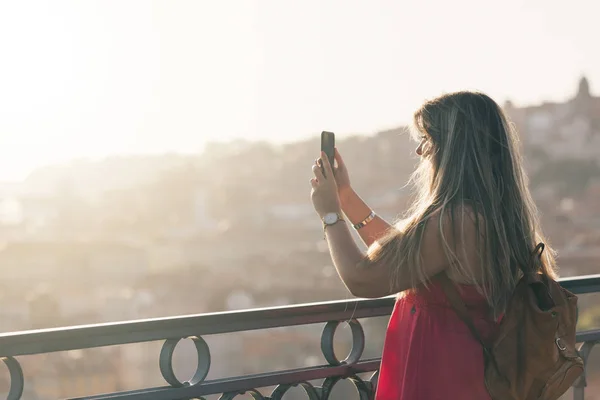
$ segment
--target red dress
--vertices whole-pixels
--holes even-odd
[[[449,304],[438,282],[432,282],[428,289],[421,289],[414,293],[407,294],[397,300],[388,324],[375,400],[491,400],[484,383],[483,351],[481,346],[472,336],[469,330],[459,318]],[[461,285],[461,296],[471,313],[474,323],[483,337],[488,337],[496,324],[490,317],[485,299],[473,286]]]

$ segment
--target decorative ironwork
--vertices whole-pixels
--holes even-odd
[[[324,381],[322,389],[322,400],[328,400],[334,386],[340,381],[344,379],[348,379],[354,386],[358,393],[360,400],[367,400],[371,399],[375,395],[370,384],[363,381],[359,376],[353,375],[346,378],[340,377],[336,377],[328,378]]]
[[[254,389],[249,389],[251,390],[236,392],[230,393],[226,393],[219,397],[219,400],[232,400],[239,395],[242,395],[247,394],[251,395],[254,400],[268,400],[261,393]]]
[[[379,370],[378,370],[376,371],[375,371],[369,380],[373,393],[375,393],[377,389],[377,385],[379,376]]]
[[[323,354],[329,365],[333,365],[354,364],[361,358],[365,344],[365,338],[363,329],[360,323],[355,319],[347,321],[347,322],[351,329],[352,337],[352,347],[350,353],[344,360],[340,361],[336,356],[333,348],[335,332],[341,321],[329,321],[325,326],[321,338],[321,349]]]
[[[22,368],[15,357],[27,355],[164,340],[158,362],[161,375],[170,386],[135,390],[131,391],[87,396],[88,400],[120,399],[135,400],[172,400],[179,399],[204,400],[206,395],[221,394],[220,400],[232,400],[243,394],[249,395],[256,400],[280,400],[293,387],[301,387],[309,400],[328,400],[335,385],[342,380],[348,379],[355,387],[360,400],[372,399],[376,390],[380,359],[361,360],[365,344],[365,334],[357,318],[365,318],[390,315],[395,299],[391,296],[380,299],[339,301],[251,310],[231,313],[218,313],[84,326],[0,334],[0,356],[8,368],[11,384],[7,400],[21,400],[25,385]],[[325,323],[321,338],[321,351],[328,365],[317,366],[216,380],[205,380],[211,365],[210,348],[201,336],[206,335],[309,324]],[[198,360],[196,370],[190,380],[184,381],[177,378],[173,370],[173,356],[176,346],[184,338],[192,339],[197,352]],[[562,286],[577,294],[600,292],[600,275],[562,279]],[[341,322],[348,322],[352,333],[352,349],[346,358],[340,361],[334,352],[333,343],[336,330]],[[577,333],[577,341],[582,344],[579,351],[586,365],[594,345],[600,341],[600,330]],[[574,400],[583,400],[586,382],[585,373],[574,385]],[[270,395],[264,395],[256,388],[275,387]],[[368,380],[363,380],[358,374],[374,372]],[[324,379],[322,387],[314,386],[309,382]]]
[[[275,389],[271,394],[270,399],[273,400],[281,400],[286,392],[291,388],[296,386],[300,386],[303,388],[306,395],[309,400],[321,400],[320,392],[321,393],[320,388],[316,388],[308,382],[300,382],[296,384],[278,385]]]
[[[11,357],[3,357],[2,360],[7,367],[9,371],[10,381],[10,388],[7,396],[7,400],[18,400],[21,398],[24,388],[24,379],[22,369],[19,363],[15,358]]]
[[[193,386],[203,381],[209,372],[211,359],[209,347],[205,341],[200,337],[190,337],[194,344],[197,352],[197,367],[193,376],[189,381],[181,382],[175,375],[173,368],[173,360],[172,360],[175,348],[181,339],[167,339],[164,343],[161,350],[159,360],[159,367],[162,375],[166,382],[174,387]]]

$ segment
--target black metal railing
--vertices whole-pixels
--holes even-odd
[[[159,356],[159,369],[168,386],[149,388],[115,393],[90,395],[79,399],[175,400],[182,399],[202,399],[205,395],[220,394],[220,399],[231,399],[245,392],[255,399],[280,399],[291,387],[300,386],[311,400],[326,400],[335,385],[340,379],[347,379],[355,385],[360,399],[372,399],[376,386],[380,359],[361,359],[365,343],[365,336],[358,319],[389,315],[393,309],[394,297],[371,300],[358,299],[239,311],[122,322],[0,334],[0,356],[8,368],[10,376],[10,389],[7,400],[20,400],[26,383],[18,358],[25,355],[42,354],[107,346],[158,341],[164,341]],[[328,364],[318,366],[214,380],[205,380],[210,369],[211,359],[209,347],[202,337],[208,335],[301,325],[325,322],[321,337],[321,350]],[[178,342],[186,338],[191,338],[197,350],[198,360],[195,373],[189,381],[181,382],[173,372],[173,353]],[[348,322],[352,333],[352,348],[347,358],[339,361],[333,350],[333,337],[336,329],[342,320]],[[576,294],[600,292],[600,274],[560,280],[563,286]],[[577,339],[581,344],[580,352],[586,363],[594,345],[600,341],[600,330],[578,332]],[[585,375],[575,383],[574,400],[583,400],[586,383]],[[276,387],[269,395],[261,394],[259,388]],[[373,373],[369,379],[361,379],[358,374]],[[324,379],[320,387],[309,382]]]

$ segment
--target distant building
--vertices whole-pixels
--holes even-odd
[[[588,79],[583,76],[580,81],[576,95],[568,101],[561,103],[546,102],[540,105],[517,108],[508,100],[503,107],[522,135],[525,146],[535,147],[553,159],[574,159],[600,162],[600,97],[591,95]]]

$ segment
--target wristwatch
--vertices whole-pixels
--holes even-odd
[[[344,221],[343,217],[338,213],[334,212],[331,212],[326,214],[322,217],[323,225],[323,229],[324,229],[328,226],[333,225],[340,221]]]

